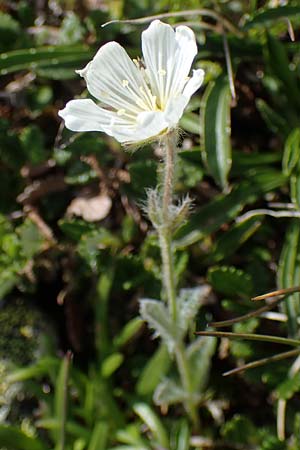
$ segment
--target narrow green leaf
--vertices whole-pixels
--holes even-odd
[[[92,433],[89,445],[87,450],[106,450],[107,446],[108,438],[108,430],[109,432],[108,424],[105,422],[100,422],[95,425],[95,426],[92,432]]]
[[[176,450],[189,450],[190,448],[190,431],[188,423],[185,419],[180,424],[177,434]]]
[[[81,438],[85,440],[86,441],[88,441],[90,437],[90,431],[86,429],[88,428],[82,426],[78,424],[78,422],[67,421],[66,426],[66,432],[70,435],[75,437],[76,438]],[[39,420],[35,423],[37,427],[42,429],[49,430],[57,432],[59,431],[61,427],[61,423],[56,419],[50,418],[52,419],[45,419]]]
[[[148,427],[152,433],[154,438],[156,439],[158,444],[165,449],[169,449],[169,440],[167,432],[160,419],[148,405],[144,403],[138,403],[133,406],[134,411]]]
[[[73,446],[73,450],[84,450],[86,447],[86,441],[83,439],[76,439],[76,441],[75,441]]]
[[[299,259],[300,249],[300,232],[299,219],[292,219],[286,233],[279,263],[278,276],[278,288],[290,288],[300,285],[300,263]],[[300,313],[300,293],[295,293],[287,298],[282,307],[285,309],[288,316],[289,331],[292,336],[299,336],[299,326],[297,320]]]
[[[295,374],[290,378],[285,379],[277,388],[276,390],[277,394],[280,399],[288,400],[297,392],[299,392],[300,388],[300,374],[299,372]]]
[[[114,345],[116,348],[120,348],[127,344],[141,329],[143,325],[143,322],[140,317],[136,317],[132,319],[123,327],[123,328],[119,334],[115,337],[113,341]]]
[[[58,433],[56,435],[56,443],[57,441],[56,450],[64,450],[65,444],[65,435],[66,427],[67,411],[68,389],[68,380],[70,367],[72,356],[71,352],[68,352],[62,361],[60,368],[55,386],[55,397],[54,401],[55,407],[55,415],[60,425]]]
[[[300,173],[296,173],[298,174],[291,175],[290,178],[290,195],[292,203],[298,207],[296,208],[300,208]]]
[[[283,158],[282,162],[283,168],[284,173],[289,177],[293,171],[299,163],[300,157],[300,128],[296,128],[291,132],[285,142]]]
[[[6,379],[8,383],[12,383],[24,381],[31,379],[38,378],[48,375],[54,370],[57,370],[59,364],[57,359],[48,357],[40,359],[37,363],[25,368],[16,369],[8,375]]]
[[[150,447],[142,446],[141,445],[137,446],[119,445],[121,446],[113,446],[115,447],[108,449],[111,450],[150,450]]]
[[[137,385],[136,390],[139,395],[144,395],[151,394],[167,372],[171,364],[169,353],[166,345],[161,344],[152,357],[149,359],[140,376]]]
[[[300,106],[300,91],[298,86],[298,82],[296,73],[290,69],[290,64],[286,49],[282,43],[278,39],[271,35],[272,34],[267,33],[267,44],[269,64],[273,73],[281,82],[285,90],[290,102],[297,110]]]
[[[248,219],[243,222],[232,225],[232,227],[217,240],[214,246],[213,251],[211,251],[205,262],[218,262],[225,258],[227,258],[236,252],[257,230],[261,225],[262,221],[259,217],[254,217]]]
[[[105,358],[104,360],[101,367],[101,373],[104,378],[109,378],[120,366],[123,362],[124,360],[124,356],[120,353],[114,353]]]
[[[195,133],[193,134],[199,135],[200,133],[200,124],[199,115],[195,113],[191,112],[189,112],[184,114],[180,121],[179,125],[186,131],[190,133]]]
[[[71,63],[74,67],[82,65],[82,63],[91,59],[93,52],[88,47],[81,45],[77,45],[75,46],[51,46],[18,50],[8,52],[0,54],[0,75],[4,75],[8,73],[23,70],[33,70],[44,67],[58,67],[67,63]]]
[[[281,162],[282,157],[279,152],[268,152],[254,151],[250,153],[244,152],[240,150],[233,150],[233,164],[232,168],[231,173],[236,176],[240,176],[247,171],[257,168],[259,166],[266,166],[268,169],[270,166]]]
[[[75,441],[73,446],[73,450],[84,450],[86,447],[86,441],[84,439],[78,438],[80,439],[76,439],[76,441]]]
[[[208,168],[216,183],[224,189],[227,187],[227,179],[231,166],[231,148],[230,135],[231,131],[230,126],[230,106],[231,98],[230,89],[227,77],[221,74],[215,82],[210,83],[205,93],[202,104],[201,118],[202,126],[202,134],[203,156]]]
[[[143,430],[142,430],[139,421],[135,421],[128,424],[124,428],[116,430],[116,437],[117,441],[123,444],[131,445],[140,448],[144,448],[144,446],[149,447],[148,443],[149,441],[146,443],[146,441],[143,436]]]
[[[257,108],[266,124],[272,132],[281,134],[282,136],[286,136],[288,125],[286,118],[281,115],[274,110],[269,105],[265,100],[258,98],[255,103]]]
[[[191,216],[190,220],[175,234],[177,248],[185,247],[201,239],[205,236],[219,229],[223,224],[232,220],[238,215],[245,205],[253,204],[257,198],[285,184],[288,178],[280,172],[273,170],[266,170],[261,172],[257,171],[252,174],[251,179],[243,181],[227,195],[221,194],[213,200]]]
[[[292,19],[299,15],[300,15],[300,6],[291,6],[285,5],[287,6],[279,6],[274,8],[262,9],[258,10],[248,18],[243,28],[245,31],[258,26],[263,26],[265,27],[274,23],[280,20],[288,18]]]
[[[37,438],[30,437],[23,432],[18,428],[13,426],[5,425],[0,424],[0,442],[1,448],[4,448],[8,450],[47,450],[47,447]]]

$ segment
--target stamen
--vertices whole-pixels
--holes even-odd
[[[148,109],[152,110],[156,110],[157,109],[156,102],[156,97],[152,95],[152,93],[148,86],[144,86],[146,87],[140,86],[140,91],[142,94],[146,104],[148,105]]]
[[[120,109],[117,111],[117,115],[119,116],[123,116],[126,112],[125,109]]]
[[[145,104],[141,98],[137,98],[136,103],[141,109],[142,107],[142,109],[147,111],[149,109],[147,105]]]
[[[122,82],[122,86],[124,87],[128,87],[129,83],[130,82],[126,79],[123,79]]]

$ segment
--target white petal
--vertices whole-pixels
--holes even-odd
[[[185,86],[183,91],[183,95],[187,98],[187,102],[188,102],[192,95],[199,89],[203,82],[205,74],[204,70],[200,69],[196,69],[198,70],[193,70],[193,74]]]
[[[138,103],[143,97],[140,89],[146,85],[141,72],[130,58],[122,46],[115,42],[109,42],[100,48],[93,59],[84,69],[77,72],[86,79],[88,91],[97,99],[106,104],[118,110],[125,110],[134,115],[142,110]]]
[[[127,142],[135,128],[125,119],[112,112],[99,107],[91,99],[79,99],[77,100],[72,100],[68,102],[65,108],[58,113],[65,121],[65,125],[69,130],[82,132],[85,131],[100,131],[116,138],[120,143]]]
[[[181,95],[169,99],[165,112],[165,119],[167,122],[169,127],[173,127],[177,125],[180,119],[183,114],[185,108],[194,92],[196,92],[200,87],[203,81],[204,77],[204,72],[201,68],[197,70],[193,70],[193,75],[186,85]]]
[[[163,23],[158,20],[154,20],[150,25],[142,34],[142,50],[146,68],[146,70],[151,86],[153,92],[156,96],[160,107],[163,107],[165,102],[167,72],[173,69],[173,61],[176,51],[176,46],[175,33],[170,25]]]
[[[160,134],[168,128],[168,124],[165,119],[165,115],[163,111],[147,111],[140,114],[137,119],[137,125],[135,135],[137,141],[147,140],[152,138]]]
[[[59,111],[58,115],[65,120],[65,126],[69,129],[73,131],[104,131],[105,127],[109,126],[111,119],[109,112],[97,106],[92,100],[88,99],[80,99],[76,100],[72,100],[67,103],[64,109]]]
[[[191,29],[186,26],[180,26],[176,28],[176,35],[177,49],[174,62],[174,66],[172,76],[169,87],[168,95],[175,95],[181,92],[186,82],[190,72],[193,61],[197,53],[197,47],[194,33]]]
[[[174,96],[178,96],[182,91],[186,82],[194,58],[197,52],[197,47],[194,34],[192,30],[185,26],[178,26],[175,33],[170,25],[164,24],[156,19],[142,34],[142,47],[147,73],[149,77],[152,89],[157,96],[160,106],[164,108],[169,97]]]

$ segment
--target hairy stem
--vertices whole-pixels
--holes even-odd
[[[174,265],[174,259],[172,243],[172,219],[171,215],[172,211],[176,149],[176,134],[174,132],[166,135],[164,142],[164,161],[162,191],[162,209],[161,213],[162,223],[158,230],[162,261],[162,275],[164,292],[170,315],[175,326],[177,326],[177,318],[178,314],[176,300],[176,283]],[[185,408],[195,426],[199,426],[199,420],[196,406],[193,397],[194,393],[193,388],[192,378],[183,340],[182,339],[176,343],[175,354],[176,362],[182,385],[186,394]]]
[[[161,230],[159,233],[159,239],[162,261],[162,270],[163,284],[164,292],[170,314],[174,323],[177,321],[177,316],[176,293],[176,286],[174,272],[173,252],[171,238],[167,230]]]

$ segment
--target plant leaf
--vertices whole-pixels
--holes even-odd
[[[221,194],[190,217],[192,218],[174,235],[176,239],[175,244],[177,248],[181,248],[196,242],[205,236],[219,229],[223,224],[232,220],[238,215],[245,205],[251,204],[255,202],[257,198],[285,184],[288,178],[280,172],[273,170],[265,170],[261,172],[257,171],[252,174],[251,179],[243,181],[228,194]]]
[[[284,173],[288,176],[290,176],[295,168],[298,166],[300,158],[300,128],[296,128],[292,130],[285,142],[283,158],[282,162],[283,168]]]
[[[162,381],[156,388],[154,393],[154,397],[153,397],[155,404],[162,406],[167,406],[173,404],[184,402],[186,398],[186,394],[179,384],[172,380],[168,378]]]
[[[277,388],[276,390],[277,394],[280,399],[288,400],[297,392],[299,392],[300,388],[300,374],[298,371],[293,377],[285,379]]]
[[[258,10],[248,18],[243,28],[245,31],[250,29],[254,27],[261,26],[265,27],[281,19],[289,18],[291,19],[295,18],[295,16],[300,14],[300,6],[290,6],[286,5],[284,6],[278,6],[274,8],[262,9]]]
[[[251,278],[248,274],[243,271],[232,266],[217,266],[209,268],[207,277],[209,282],[216,291],[228,296],[235,296],[247,298],[251,297],[253,290],[253,283]]]
[[[273,73],[281,82],[289,99],[291,105],[293,105],[297,112],[300,105],[300,91],[298,87],[298,82],[296,74],[290,69],[290,65],[288,56],[286,50],[284,46],[277,38],[273,36],[269,33],[267,33],[267,45],[269,61],[269,64]]]
[[[0,424],[0,438],[1,446],[6,448],[8,450],[47,450],[47,448],[38,438],[34,437],[30,437],[20,430],[19,428],[12,426]]]
[[[156,387],[167,372],[171,364],[169,353],[166,345],[161,344],[152,357],[149,359],[140,376],[136,388],[136,390],[139,395],[145,395],[153,393]]]
[[[140,302],[140,313],[142,318],[148,323],[149,327],[154,329],[157,335],[160,336],[168,348],[169,352],[172,353],[176,344],[177,338],[177,332],[176,328],[169,318],[169,314],[165,305],[161,301],[149,299],[141,299]]]
[[[13,72],[23,70],[35,70],[39,68],[52,67],[60,67],[68,63],[75,67],[91,59],[93,53],[87,46],[81,45],[71,46],[48,46],[36,48],[16,50],[0,54],[0,75],[4,75]]]
[[[216,349],[217,339],[213,337],[200,337],[193,341],[189,346],[187,352],[189,363],[190,369],[192,373],[197,374],[193,378],[194,392],[204,392],[206,387],[209,376],[211,365],[211,361]]]
[[[236,252],[236,250],[244,244],[258,229],[262,225],[262,220],[257,217],[253,217],[240,223],[233,224],[229,230],[223,234],[217,239],[213,249],[207,257],[205,262],[218,262],[225,258],[227,258]]]
[[[195,318],[198,312],[200,307],[208,296],[211,290],[210,285],[205,285],[194,288],[184,289],[181,290],[177,299],[178,323],[180,329],[183,337],[188,329],[190,324]]]
[[[87,450],[106,450],[107,448],[108,434],[109,429],[108,427],[108,423],[104,422],[97,422],[92,432],[90,441]]]
[[[169,449],[169,440],[167,432],[158,416],[154,412],[147,404],[143,403],[138,403],[133,406],[134,411],[142,420],[148,427],[152,433],[154,438],[155,438],[160,446],[166,449]]]
[[[202,134],[203,156],[208,168],[216,183],[224,189],[227,187],[227,179],[232,163],[231,157],[230,126],[230,106],[231,98],[230,89],[227,77],[221,74],[215,82],[210,83],[205,94],[203,99],[201,115],[202,129]]]
[[[297,286],[300,284],[300,264],[299,260],[300,244],[300,234],[299,219],[292,219],[286,233],[279,263],[278,276],[278,288],[287,288]],[[297,319],[300,313],[300,293],[295,293],[287,298],[283,304],[283,307],[286,311],[288,318],[289,329],[292,336],[296,336],[299,329]]]

